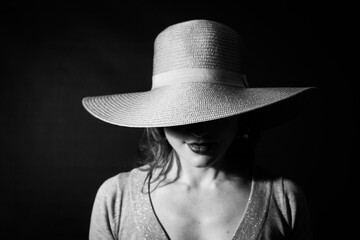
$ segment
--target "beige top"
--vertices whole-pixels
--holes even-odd
[[[149,194],[143,191],[143,185],[147,173],[136,168],[129,172],[119,174],[107,180],[99,189],[94,203],[90,227],[90,240],[100,239],[105,240],[121,239],[132,240],[144,239],[151,240],[169,240],[153,209]],[[243,239],[250,240],[260,239],[264,240],[273,239],[312,239],[309,218],[306,201],[302,191],[298,186],[288,179],[271,177],[258,169],[254,170],[252,188],[248,204],[240,224],[235,234],[232,239],[237,240]]]

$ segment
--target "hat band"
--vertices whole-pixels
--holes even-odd
[[[201,82],[212,83],[217,83],[240,87],[244,88],[248,87],[246,76],[242,74],[236,72],[217,69],[195,68],[183,68],[179,69],[154,75],[152,78],[152,89],[160,88],[160,87],[172,85],[182,83]]]

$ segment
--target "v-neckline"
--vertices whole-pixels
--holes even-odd
[[[147,173],[138,169],[134,169],[131,173],[129,180],[129,183],[131,191],[132,209],[134,214],[134,218],[138,232],[147,240],[170,240],[165,230],[157,216],[152,203],[149,189],[144,186],[149,186],[145,181]],[[263,225],[268,207],[271,190],[271,184],[267,181],[258,179],[254,170],[253,173],[250,195],[244,212],[242,216],[238,227],[231,240],[251,240],[256,239]]]

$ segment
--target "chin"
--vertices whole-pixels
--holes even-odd
[[[212,166],[216,161],[217,163],[217,158],[212,157],[214,156],[200,155],[196,155],[198,156],[192,156],[191,159],[190,157],[188,162],[194,167],[199,168],[204,168]]]

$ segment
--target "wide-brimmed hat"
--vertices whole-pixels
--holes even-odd
[[[100,120],[116,125],[130,127],[165,127],[183,125],[219,119],[253,111],[289,98],[310,88],[300,88],[296,87],[256,88],[249,87],[247,80],[242,71],[241,61],[242,53],[240,37],[237,32],[225,25],[217,22],[206,20],[193,20],[170,26],[160,33],[155,40],[154,49],[152,88],[148,91],[88,97],[83,99],[83,104],[87,111]],[[124,78],[119,81],[126,81]]]

